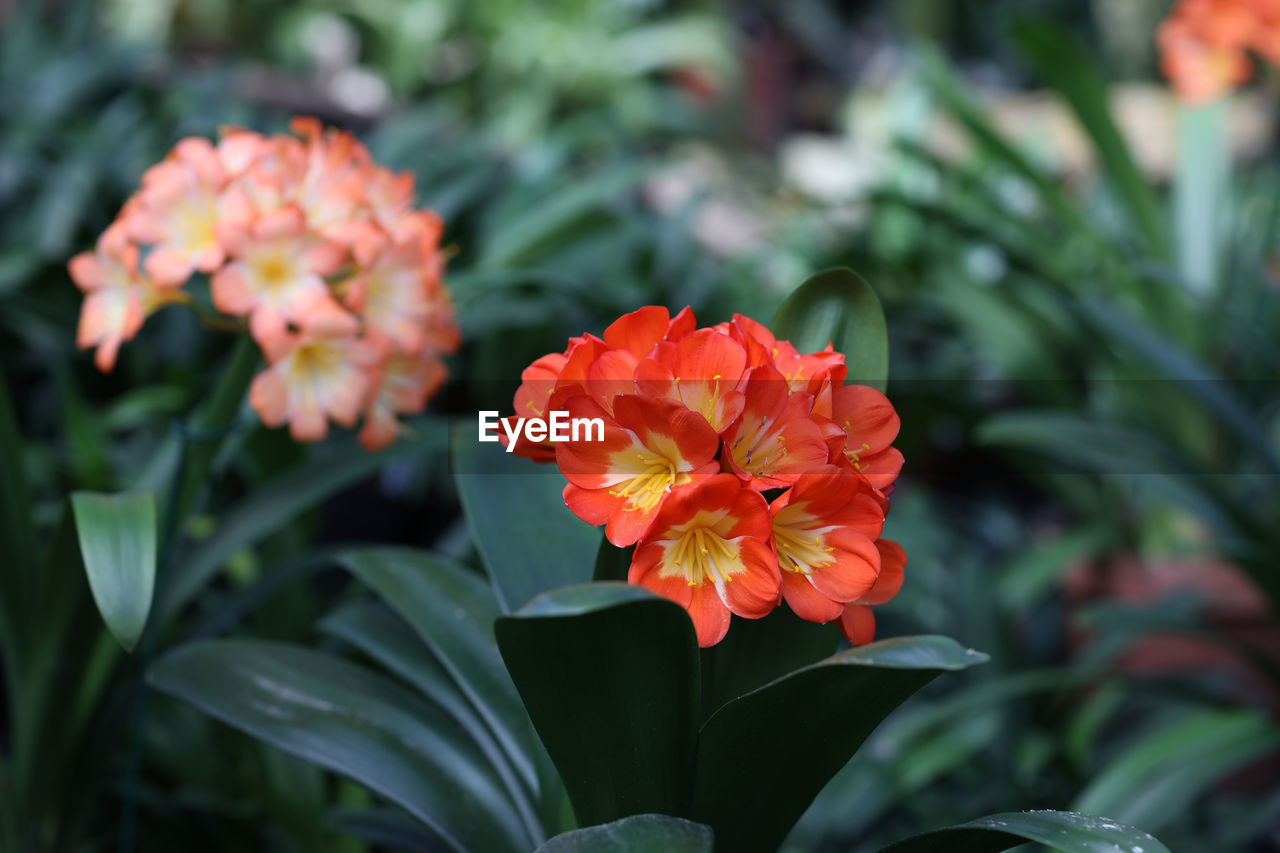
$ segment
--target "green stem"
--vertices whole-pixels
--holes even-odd
[[[203,500],[213,464],[224,439],[231,430],[260,359],[258,348],[251,338],[244,336],[235,344],[229,362],[212,394],[193,414],[186,425],[175,424],[177,458],[159,533],[159,568],[153,601],[158,601],[172,569],[174,553],[187,517]],[[158,633],[164,628],[154,614],[142,636],[139,674],[134,691],[130,743],[123,784],[123,812],[119,828],[118,849],[126,853],[134,849],[136,837],[137,807],[142,745],[146,729],[149,693],[142,678],[156,653]]]

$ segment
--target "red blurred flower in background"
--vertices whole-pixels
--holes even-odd
[[[628,579],[686,607],[703,647],[720,642],[732,617],[761,618],[784,600],[799,617],[821,623],[836,621],[851,643],[869,643],[875,631],[869,606],[891,599],[901,585],[906,556],[897,544],[879,538],[892,488],[904,460],[892,444],[900,425],[891,403],[875,388],[845,384],[845,357],[831,349],[803,354],[758,323],[736,314],[732,321],[700,330],[689,307],[672,317],[664,307],[650,305],[618,319],[599,337],[589,334],[571,339],[565,352],[545,355],[526,368],[514,400],[517,417],[543,417],[552,410],[604,421],[604,441],[531,442],[521,435],[512,451],[537,461],[555,461],[567,480],[564,501],[580,519],[606,528],[606,537],[618,547],[636,544]]]

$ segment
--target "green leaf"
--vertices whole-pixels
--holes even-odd
[[[1166,255],[1168,248],[1168,241],[1155,193],[1149,183],[1139,170],[1111,115],[1107,97],[1107,83],[1097,71],[1100,62],[1088,53],[1075,36],[1059,26],[1039,21],[1023,21],[1014,26],[1014,39],[1023,55],[1042,78],[1065,98],[1094,146],[1102,166],[1136,227],[1155,254]]]
[[[592,580],[597,581],[626,581],[634,551],[634,546],[623,548],[615,547],[602,533]]]
[[[1178,251],[1178,265],[1181,276],[1197,294],[1209,293],[1218,281],[1222,251],[1229,235],[1230,209],[1231,157],[1228,129],[1229,99],[1223,98],[1203,105],[1178,105],[1176,125],[1176,165],[1173,186],[1173,202]]]
[[[421,455],[429,440],[429,435],[405,436],[388,450],[373,454],[367,453],[353,441],[337,443],[337,447],[320,452],[299,466],[259,486],[240,502],[224,513],[220,524],[209,538],[191,547],[190,551],[178,559],[159,595],[157,618],[164,624],[197,595],[236,551],[252,545],[274,532],[309,508],[352,485],[375,474],[391,460]]]
[[[563,586],[590,581],[598,550],[599,532],[572,514],[565,505],[562,495],[566,481],[555,465],[540,465],[505,451],[499,444],[479,444],[475,433],[460,427],[453,436],[453,457],[455,480],[461,505],[473,538],[506,611],[519,608],[536,595]]]
[[[1072,805],[1078,810],[1113,815],[1116,819],[1159,830],[1180,815],[1227,774],[1280,749],[1280,731],[1263,714],[1240,710],[1211,710],[1150,733],[1097,774]]]
[[[605,824],[567,832],[550,839],[534,853],[712,853],[714,837],[710,828],[684,819],[657,814],[639,814]]]
[[[108,628],[125,649],[131,651],[144,630],[151,605],[156,571],[156,516],[153,496],[149,493],[110,495],[76,491],[71,498],[83,561],[95,602]]]
[[[1057,811],[1029,811],[995,814],[956,826],[924,833],[882,848],[881,853],[935,853],[941,849],[951,853],[997,853],[1031,842],[1038,842],[1065,853],[1169,853],[1168,848],[1146,832],[1091,815]]]
[[[308,761],[355,779],[407,810],[459,850],[523,851],[536,845],[507,803],[504,789],[479,751],[448,716],[394,682],[353,664],[300,647],[256,640],[215,640],[188,644],[164,656],[147,672],[150,684],[249,734]]]
[[[785,676],[726,704],[712,715],[699,731],[695,790],[691,818],[713,827],[719,849],[738,851],[775,851],[820,790],[848,761],[878,724],[895,708],[942,672],[960,670],[987,660],[985,655],[966,649],[947,637],[922,636],[887,640],[852,649]]]
[[[24,462],[26,457],[5,381],[0,373],[0,565],[5,566],[0,572],[0,649],[10,696],[16,695],[16,681],[20,669],[18,661],[26,644],[24,627],[31,614],[26,611],[31,599],[29,582],[37,574],[37,550],[31,500]]]
[[[472,572],[440,556],[408,548],[381,547],[349,551],[338,558],[339,563],[379,595],[382,600],[402,616],[451,677],[496,738],[530,793],[538,792],[537,771],[533,758],[538,752],[536,738],[513,685],[504,668],[493,639],[493,625],[500,612],[491,588],[478,573]]]
[[[377,846],[406,851],[435,850],[447,844],[445,840],[402,810],[392,807],[377,807],[358,810],[344,810],[334,813],[329,821],[329,826],[336,831],[353,836]]]
[[[495,631],[502,656],[542,740],[560,772],[579,824],[597,824],[640,813],[681,814],[686,810],[692,787],[692,757],[699,709],[699,682],[697,648],[692,622],[682,608],[639,587],[618,583],[595,583],[561,589],[538,597],[518,614],[498,619]]]
[[[774,316],[770,328],[778,338],[790,341],[801,353],[819,351],[831,343],[837,351],[845,355],[848,368],[848,382],[872,386],[883,391],[888,378],[888,337],[883,311],[874,290],[853,271],[845,268],[835,268],[813,275],[788,296]]]
[[[726,703],[789,673],[827,658],[835,652],[839,643],[839,635],[835,624],[820,625],[800,619],[784,604],[762,619],[734,619],[725,638],[715,646],[700,650],[703,710],[709,715]]]

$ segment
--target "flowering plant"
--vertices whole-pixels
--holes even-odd
[[[1247,81],[1253,72],[1247,53],[1252,50],[1272,65],[1280,65],[1280,3],[1275,0],[1181,0],[1162,24],[1157,33],[1162,69],[1182,98],[1192,102],[1207,101],[1229,92]]]
[[[644,308],[528,367],[516,409],[542,418],[561,406],[601,420],[598,441],[507,438],[513,451],[557,464],[555,471],[485,447],[469,429],[455,432],[454,481],[486,578],[444,555],[415,549],[365,546],[335,556],[378,600],[349,603],[323,621],[322,630],[362,653],[360,663],[323,651],[248,639],[198,640],[166,654],[148,672],[152,685],[271,743],[362,782],[413,816],[396,830],[412,847],[487,850],[633,849],[766,851],[776,849],[808,805],[886,715],[936,676],[981,663],[985,656],[942,636],[903,637],[836,652],[835,619],[855,641],[866,642],[855,614],[901,581],[902,551],[880,540],[881,523],[902,458],[891,446],[899,424],[890,404],[871,386],[844,385],[848,374],[881,386],[887,367],[887,335],[871,288],[846,270],[832,270],[803,284],[766,328],[743,318],[699,330],[691,313]],[[895,844],[896,853],[940,849],[981,837],[993,852],[1033,839],[1084,852],[1103,842],[1162,853],[1160,843],[1138,830],[1072,813],[1043,812],[994,816]],[[581,519],[605,526],[602,542]]]
[[[848,371],[844,356],[831,347],[805,355],[763,325],[741,315],[714,327],[699,328],[689,307],[672,317],[664,307],[649,306],[619,318],[599,337],[588,334],[571,340],[565,352],[543,356],[527,368],[515,397],[516,413],[540,418],[557,409],[603,422],[602,441],[585,434],[567,442],[516,440],[514,452],[537,460],[553,459],[567,479],[564,502],[581,520],[604,525],[607,541],[618,547],[635,546],[627,578],[681,605],[691,614],[701,646],[716,645],[728,631],[731,613],[746,618],[763,618],[784,599],[797,616],[822,624],[836,619],[851,644],[869,643],[875,628],[868,605],[886,602],[901,586],[906,555],[898,544],[880,537],[889,494],[904,460],[891,444],[900,425],[891,403],[873,386],[843,384]]]
[[[400,430],[398,416],[419,412],[448,375],[440,356],[457,350],[459,339],[448,292],[443,285],[442,220],[431,211],[413,208],[413,175],[396,174],[374,163],[366,149],[347,132],[325,131],[317,120],[299,117],[290,125],[296,135],[265,135],[238,128],[226,129],[216,144],[202,138],[184,138],[163,161],[144,173],[141,187],[99,239],[95,251],[79,254],[68,264],[73,279],[85,294],[77,336],[81,348],[96,348],[95,363],[104,372],[113,369],[121,343],[135,336],[149,315],[170,303],[200,306],[192,285],[194,273],[207,274],[212,308],[251,334],[269,364],[253,381],[249,401],[267,426],[288,425],[295,440],[322,439],[331,421],[350,428],[363,416],[360,441],[372,451],[393,443]]]

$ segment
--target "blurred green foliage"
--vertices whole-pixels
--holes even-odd
[[[420,199],[443,214],[455,254],[448,275],[466,337],[451,383],[401,451],[370,461],[344,439],[304,449],[240,416],[204,452],[212,475],[183,500],[170,545],[189,576],[161,576],[154,648],[227,635],[286,641],[361,659],[343,628],[375,604],[336,567],[335,555],[357,540],[429,546],[478,568],[448,472],[448,416],[506,406],[524,364],[644,303],[692,304],[706,324],[738,311],[764,319],[786,296],[772,282],[842,263],[859,270],[884,300],[892,350],[889,393],[901,413],[907,465],[888,530],[911,554],[903,593],[883,609],[880,634],[945,633],[992,655],[969,679],[935,684],[888,720],[817,801],[787,843],[795,849],[869,850],[910,833],[1009,808],[1075,807],[1139,824],[1178,850],[1277,850],[1275,734],[1280,661],[1209,606],[1219,572],[1236,565],[1267,600],[1256,627],[1273,631],[1280,597],[1280,396],[1276,392],[1280,354],[1280,173],[1268,162],[1226,173],[1213,111],[1184,115],[1176,188],[1159,187],[1137,167],[1107,108],[1101,63],[1054,28],[1009,25],[1011,13],[1049,11],[1035,2],[870,4],[858,12],[816,0],[788,4],[561,0],[555,3],[123,2],[17,3],[0,30],[0,362],[21,439],[2,478],[31,492],[30,550],[53,554],[66,494],[73,490],[170,489],[192,408],[209,397],[227,363],[231,342],[173,308],[156,315],[106,378],[73,349],[79,297],[64,270],[67,257],[90,246],[148,167],[179,138],[236,123],[274,130],[301,111],[357,129],[382,163],[415,172]],[[76,707],[91,763],[48,763],[36,817],[14,811],[14,736],[22,697],[8,680],[0,737],[0,848],[364,850],[363,837],[392,847],[424,844],[420,829],[373,795],[138,687],[143,664],[102,651],[105,631],[89,618],[59,641],[81,650],[62,673],[102,691]],[[1068,183],[999,130],[963,75],[934,48],[919,49],[893,92],[903,115],[921,103],[965,130],[965,155],[943,154],[917,121],[905,119],[857,216],[844,219],[778,185],[766,152],[743,144],[745,114],[781,109],[789,131],[832,104],[828,91],[875,75],[848,54],[855,27],[869,20],[899,56],[907,33],[944,39],[981,76],[1053,86],[1088,135],[1100,179]],[[1083,596],[1063,580],[1084,568],[1114,581],[1131,557],[1155,566],[1195,556],[1207,575],[1180,590],[1112,601],[1112,585]],[[735,254],[708,247],[697,223],[715,203],[746,207],[762,221],[754,250]],[[1172,638],[1198,638],[1230,662],[1142,672],[1126,656]],[[723,169],[721,181],[694,182],[684,202],[657,210],[651,186],[694,162]],[[779,107],[752,73],[777,69],[798,95]],[[1083,4],[1053,3],[1055,20],[1096,35]],[[51,614],[88,606],[81,584]]]

